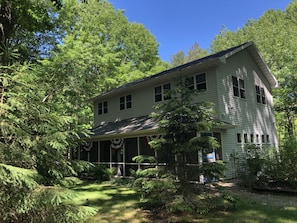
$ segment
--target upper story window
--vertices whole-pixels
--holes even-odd
[[[132,95],[128,95],[120,97],[120,110],[124,110],[127,109],[132,108]]]
[[[260,87],[257,85],[255,85],[256,92],[256,96],[257,102],[262,104],[266,104],[266,99],[265,92],[264,88]]]
[[[108,113],[108,102],[106,101],[102,102],[99,102],[98,105],[98,115],[100,115]]]
[[[192,90],[197,89],[195,90],[201,91],[205,91],[207,90],[206,79],[206,75],[207,74],[204,73],[200,74],[186,78],[186,82],[189,89]]]
[[[233,93],[234,96],[242,98],[246,98],[245,88],[244,81],[243,79],[235,77],[236,76],[232,76]]]
[[[155,87],[154,93],[155,97],[155,102],[159,102],[165,100],[167,100],[171,98],[168,94],[168,92],[171,88],[171,84],[169,83]]]

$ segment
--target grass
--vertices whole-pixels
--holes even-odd
[[[196,215],[184,214],[173,215],[165,212],[159,213],[153,213],[145,212],[138,207],[138,197],[136,192],[132,188],[124,186],[120,186],[109,183],[96,184],[94,183],[84,183],[71,188],[77,194],[77,198],[71,201],[71,204],[88,206],[96,208],[98,211],[97,215],[85,220],[89,223],[101,222],[100,223],[110,222],[117,223],[137,223],[168,222],[173,222],[222,223],[275,223],[297,223],[297,207],[275,207],[268,205],[263,205],[249,199],[236,198],[238,200],[235,211],[221,211],[210,213],[204,215],[194,214]]]
[[[83,183],[85,184],[77,185],[71,189],[76,193],[77,197],[70,202],[75,205],[80,205],[93,207],[97,209],[98,211],[97,215],[85,220],[89,223],[104,223],[115,222],[113,223],[122,222],[137,223],[144,222],[143,219],[145,218],[144,214],[137,206],[138,200],[138,196],[135,191],[128,187],[121,186],[117,186],[110,183],[103,183],[99,184],[91,183]]]

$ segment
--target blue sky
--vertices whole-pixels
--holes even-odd
[[[210,47],[210,43],[219,32],[223,26],[230,30],[236,30],[242,27],[250,19],[258,19],[266,11],[270,9],[279,10],[284,10],[293,0],[208,0],[204,1],[200,0],[108,0],[114,5],[115,9],[121,9],[125,10],[125,15],[130,22],[135,22],[143,24],[156,38],[159,45],[159,54],[162,60],[169,62],[171,56],[181,50],[186,53],[196,41],[201,48],[208,50]]]

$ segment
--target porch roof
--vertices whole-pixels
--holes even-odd
[[[99,126],[95,127],[91,130],[92,132],[91,138],[102,138],[106,139],[119,137],[119,138],[136,136],[143,135],[156,134],[158,130],[158,125],[153,119],[148,116],[140,116],[122,120],[117,120],[113,122],[102,122]],[[236,126],[224,121],[219,121],[221,124],[212,128],[220,130],[233,128]]]
[[[93,134],[91,137],[101,138],[100,137],[108,138],[109,136],[113,138],[117,136],[117,135],[122,137],[127,136],[137,135],[150,132],[156,132],[157,130],[157,124],[153,119],[148,116],[140,116],[122,120],[117,120],[113,122],[105,122],[100,124],[99,126],[95,127],[91,130]]]

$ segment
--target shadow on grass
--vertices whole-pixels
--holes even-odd
[[[297,208],[289,207],[272,207],[268,205],[263,205],[253,202],[245,200],[240,200],[235,211],[229,212],[223,212],[209,213],[206,215],[201,216],[197,216],[197,221],[193,220],[188,222],[193,222],[216,223],[225,223],[229,222],[238,223],[263,223],[261,222],[270,223],[297,223]]]
[[[121,186],[114,185],[109,183],[104,183],[98,184],[89,182],[77,186],[71,189],[77,194],[77,198],[73,200],[73,204],[93,207],[97,209],[98,211],[97,215],[90,218],[85,221],[89,223],[94,222],[98,222],[102,223],[107,222],[133,222],[137,223],[144,222],[143,219],[144,217],[142,211],[137,207],[139,198],[137,194],[134,190],[129,187]]]
[[[107,223],[111,222],[116,223],[147,223],[180,222],[217,223],[227,223],[231,222],[238,223],[297,223],[297,207],[275,207],[268,205],[263,205],[247,198],[237,198],[236,210],[230,211],[215,211],[204,215],[196,214],[189,214],[185,213],[173,214],[165,211],[147,212],[139,209],[139,198],[137,193],[130,187],[108,183],[103,183],[99,184],[87,182],[71,189],[78,195],[73,204],[88,206],[96,208],[98,211],[97,215],[86,219],[86,222],[91,223],[99,222],[102,223]]]

